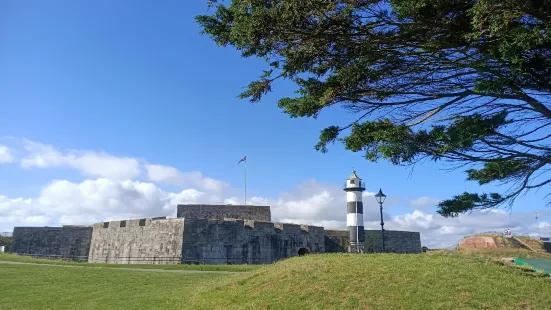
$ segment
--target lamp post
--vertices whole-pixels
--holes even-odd
[[[383,203],[385,200],[387,195],[383,194],[381,188],[378,193],[375,196],[376,199],[380,206],[380,216],[381,220],[380,225],[381,223],[382,242],[382,249],[384,253],[385,251],[385,244],[384,231],[383,212]]]

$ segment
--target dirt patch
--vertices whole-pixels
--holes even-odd
[[[460,241],[459,246],[458,244],[458,249],[464,249],[485,248],[497,248],[497,246],[493,237],[481,236],[469,236],[471,237],[467,237]]]

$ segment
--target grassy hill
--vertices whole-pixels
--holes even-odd
[[[518,236],[514,238],[506,238],[501,235],[493,234],[484,234],[481,236],[487,236],[492,237],[495,241],[497,248],[525,248],[515,240],[519,240],[530,248],[537,252],[543,253],[547,253],[543,246],[543,242],[541,240],[537,240],[533,238],[522,236]]]
[[[519,269],[497,264],[487,259],[480,259],[455,253],[451,255],[441,254],[410,255],[388,254],[362,255],[331,254],[292,258],[273,265],[237,277],[227,278],[216,286],[198,293],[192,300],[192,306],[197,308],[286,309],[314,308],[319,309],[511,309],[547,309],[551,303],[551,282],[549,278],[529,276]]]
[[[465,254],[478,254],[486,256],[498,257],[533,258],[540,258],[551,259],[551,253],[547,252],[544,247],[542,241],[527,237],[506,238],[501,235],[495,234],[479,234],[472,236],[467,236],[462,239],[466,239],[480,237],[491,237],[494,241],[497,248],[480,248],[458,247],[458,252]],[[441,252],[443,251],[436,251],[436,253]]]
[[[0,265],[0,302],[2,309],[39,309],[51,307],[58,309],[98,309],[102,308],[133,309],[139,308],[156,309],[548,309],[551,302],[551,278],[535,272],[528,272],[526,268],[514,268],[502,263],[498,263],[484,255],[466,255],[456,251],[426,254],[373,254],[369,255],[335,254],[310,255],[291,258],[247,272],[228,275],[212,274],[182,274],[115,270],[91,268],[69,268],[49,266],[17,265]]]
[[[528,237],[516,237],[536,251],[538,252],[547,253],[548,253],[545,249],[543,243],[543,241]]]

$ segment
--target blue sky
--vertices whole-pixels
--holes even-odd
[[[363,159],[363,154],[347,152],[337,143],[325,155],[314,150],[320,130],[329,125],[346,123],[354,116],[340,109],[332,109],[321,114],[319,119],[291,119],[276,107],[277,98],[292,94],[294,86],[285,82],[277,84],[274,92],[255,105],[236,98],[246,85],[260,74],[264,64],[258,59],[242,59],[234,49],[217,47],[208,37],[200,35],[200,29],[192,17],[207,12],[206,1],[105,1],[81,2],[60,0],[54,1],[0,1],[0,144],[10,148],[13,160],[0,166],[0,194],[7,202],[17,198],[40,200],[42,190],[57,179],[77,184],[104,177],[102,173],[85,173],[82,165],[62,163],[24,166],[19,159],[29,156],[29,140],[51,147],[63,154],[74,151],[133,158],[145,163],[174,167],[182,172],[200,171],[203,176],[230,184],[229,196],[242,197],[243,169],[236,162],[246,154],[248,159],[248,197],[262,197],[281,204],[283,192],[295,192],[297,202],[301,192],[312,192],[297,185],[316,179],[311,189],[325,190],[323,186],[341,186],[353,167],[366,182],[369,191],[375,191],[382,187],[386,194],[394,199],[388,209],[388,216],[408,216],[417,210],[424,215],[435,217],[432,205],[411,204],[421,197],[433,203],[464,191],[477,191],[478,185],[465,182],[464,173],[442,171],[446,166],[428,163],[415,167],[413,174],[405,167],[394,167],[385,162],[371,163]],[[529,195],[516,203],[515,211],[543,210],[542,195]],[[185,189],[184,182],[154,182],[160,190],[177,193]],[[135,182],[153,182],[146,172],[132,177]],[[447,226],[463,227],[459,220],[445,220]],[[5,221],[3,228],[10,229],[16,222]],[[520,230],[533,231],[528,222]],[[345,219],[345,204],[340,206]]]

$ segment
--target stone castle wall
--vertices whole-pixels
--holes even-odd
[[[419,232],[385,230],[385,246],[386,252],[401,253],[418,253],[422,252],[422,246]],[[382,251],[381,234],[381,230],[366,230],[365,233],[366,240],[364,245],[366,253],[377,252]]]
[[[322,227],[270,222],[271,216],[269,207],[258,206],[206,205],[178,205],[178,219],[154,218],[97,223],[90,227],[65,226],[61,227],[15,227],[13,252],[23,254],[56,255],[67,257],[76,256],[88,256],[88,261],[96,263],[114,263],[129,264],[136,263],[175,264],[180,262],[189,263],[222,264],[260,264],[269,263],[304,253],[324,253],[347,252],[349,240],[348,230],[326,230]],[[410,253],[421,253],[420,233],[416,232],[392,231],[388,229],[385,233],[385,244],[387,252]],[[381,251],[380,230],[366,230],[365,253]]]
[[[187,218],[194,217],[192,218],[215,219],[222,220],[226,218],[261,221],[266,222],[271,222],[271,212],[269,206],[234,205],[203,205],[181,204],[177,206],[177,218]]]
[[[229,221],[206,219],[186,219],[185,224],[183,251],[183,261],[191,262],[195,261],[210,264],[258,264],[271,263],[284,258],[295,256],[304,251],[311,253],[325,253],[324,236],[324,231],[323,227],[243,220],[233,220]]]
[[[11,252],[21,254],[30,254],[42,256],[54,256],[71,257],[88,256],[93,227],[64,226],[62,227],[15,227],[13,233],[13,238],[14,242],[11,248]]]
[[[136,263],[175,264],[179,262],[181,257],[184,228],[184,219],[150,219],[146,219],[119,221],[114,221],[94,224],[88,261],[95,263],[116,263],[129,264]]]
[[[325,230],[325,237],[324,235],[325,247],[326,253],[337,253],[346,252],[349,244],[349,230]]]
[[[405,253],[420,253],[422,250],[420,236],[419,232],[385,230],[385,248],[386,252]],[[349,240],[348,230],[325,230],[325,245],[327,253],[342,252],[347,252]],[[364,249],[365,253],[382,252],[381,230],[365,230],[365,238]]]

